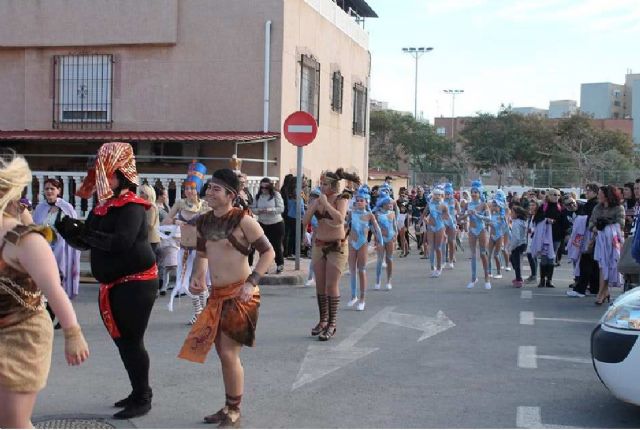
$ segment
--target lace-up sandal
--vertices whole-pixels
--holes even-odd
[[[328,324],[323,332],[319,336],[319,341],[327,341],[332,338],[335,334],[337,330],[336,324],[337,316],[337,312],[339,305],[340,300],[340,296],[334,297],[330,296],[328,297],[329,305],[329,315]]]
[[[320,317],[320,321],[311,331],[311,336],[317,336],[323,332],[326,328],[328,323],[329,315],[329,307],[328,296],[324,295],[318,294],[317,299]]]

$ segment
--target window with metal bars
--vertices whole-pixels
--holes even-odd
[[[312,115],[319,124],[319,115],[320,71],[320,63],[311,56],[302,55],[301,60],[300,97],[300,110],[304,111]]]
[[[333,73],[332,80],[332,102],[331,106],[333,111],[340,113],[342,113],[343,95],[343,87],[344,79],[339,70]]]
[[[109,128],[112,123],[113,69],[113,55],[59,55],[54,57],[54,88],[53,111],[53,128]]]
[[[366,131],[367,95],[367,88],[360,84],[355,84],[353,88],[353,134],[357,135],[366,136]]]

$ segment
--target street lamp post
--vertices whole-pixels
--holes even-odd
[[[452,141],[455,146],[455,96],[464,93],[464,90],[460,89],[447,89],[442,91],[447,94],[450,94],[452,97],[452,108],[451,127],[451,131]]]
[[[415,59],[415,80],[414,103],[414,117],[417,121],[417,99],[418,77],[418,59],[425,53],[432,51],[434,47],[405,47],[407,48],[402,48],[402,52],[409,54]]]

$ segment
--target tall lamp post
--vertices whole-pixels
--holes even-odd
[[[432,51],[434,47],[406,47],[402,48],[402,52],[409,54],[415,59],[415,79],[414,102],[414,117],[417,121],[417,99],[418,77],[418,59],[425,53]]]
[[[447,90],[443,90],[443,92],[452,96],[452,106],[451,129],[452,141],[455,146],[455,96],[464,93],[464,90],[460,89],[445,89]]]

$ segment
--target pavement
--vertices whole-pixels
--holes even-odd
[[[320,342],[308,333],[317,320],[315,289],[296,285],[263,286],[256,347],[242,349],[246,386],[243,398],[243,428],[636,428],[640,427],[640,408],[615,399],[598,380],[590,360],[590,334],[606,308],[594,306],[594,297],[570,298],[564,294],[571,279],[571,267],[564,263],[553,276],[556,289],[537,289],[533,284],[521,289],[511,287],[512,272],[507,272],[504,279],[492,281],[493,290],[466,289],[470,271],[467,256],[459,253],[456,271],[443,271],[441,279],[428,278],[429,268],[415,253],[406,258],[394,258],[393,290],[367,290],[366,311],[358,312],[345,307],[349,297],[347,276],[343,277],[337,335],[330,342]],[[173,313],[166,310],[166,296],[156,301],[145,340],[151,359],[151,383],[154,390],[153,408],[149,415],[131,420],[126,426],[148,428],[205,428],[201,418],[219,409],[225,399],[219,362],[213,351],[203,366],[175,358],[189,329],[185,324],[192,314],[189,300],[181,300]],[[130,393],[128,380],[114,345],[102,325],[97,310],[97,285],[84,283],[74,305],[91,349],[91,359],[75,369],[64,364],[62,332],[56,331],[52,368],[48,385],[39,396],[34,413],[34,423],[45,417],[70,417],[90,415],[123,426],[108,417],[116,411],[110,404]],[[368,270],[370,286],[375,272],[373,263]]]

